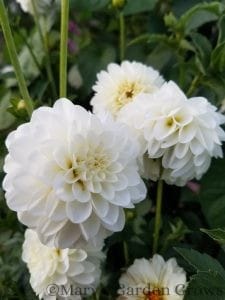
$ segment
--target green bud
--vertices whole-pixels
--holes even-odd
[[[126,0],[112,0],[112,3],[113,7],[121,9],[125,4]]]
[[[134,212],[130,211],[126,211],[126,220],[132,220],[135,216]]]
[[[20,110],[25,109],[26,108],[26,104],[24,100],[21,99],[17,104],[17,109]]]

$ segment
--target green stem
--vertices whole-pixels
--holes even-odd
[[[129,263],[129,255],[127,243],[125,240],[123,243],[124,253],[125,266],[126,265],[130,264]]]
[[[68,31],[69,11],[69,0],[65,0],[61,1],[61,31],[60,50],[60,97],[66,97],[67,93],[67,61],[68,41]]]
[[[40,16],[39,15],[36,5],[35,0],[31,0],[32,2],[33,10],[34,14],[34,18],[37,29],[39,33],[42,44],[45,51],[46,63],[46,71],[48,79],[50,83],[54,98],[56,99],[57,97],[57,92],[52,70],[50,57],[49,54],[49,49],[43,32],[39,21]]]
[[[121,11],[119,15],[120,31],[120,61],[123,61],[125,57],[126,42],[125,31],[125,21],[124,16],[122,12]]]
[[[157,253],[158,249],[159,239],[159,235],[161,224],[161,211],[162,205],[163,187],[163,181],[161,180],[158,181],[157,190],[156,208],[156,210],[155,223],[153,239],[153,253]]]
[[[179,84],[182,89],[184,87],[185,77],[184,61],[183,57],[182,57],[180,53],[178,57],[179,69]]]
[[[26,109],[29,115],[31,116],[33,109],[33,103],[30,97],[22,71],[18,58],[14,41],[9,23],[8,17],[5,6],[3,0],[0,0],[0,18],[1,24],[3,31],[4,36],[8,50],[12,65],[13,65],[16,76],[18,83],[21,95],[26,105]]]
[[[187,94],[188,97],[192,96],[192,95],[198,86],[200,78],[200,75],[196,75],[193,80],[186,94]]]

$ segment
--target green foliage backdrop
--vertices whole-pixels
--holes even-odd
[[[91,88],[95,81],[97,72],[106,68],[108,63],[120,60],[119,41],[120,30],[119,17],[121,10],[125,17],[126,46],[125,59],[136,60],[150,65],[159,70],[166,80],[174,80],[190,96],[201,95],[207,98],[220,109],[225,111],[225,1],[167,0],[127,0],[123,8],[114,8],[110,0],[71,0],[70,19],[75,28],[69,31],[69,71],[75,64],[83,81],[75,75],[72,80],[74,84],[69,84],[68,98],[88,109],[92,92]],[[163,201],[163,234],[160,238],[160,252],[165,257],[176,256],[189,275],[190,283],[185,300],[225,299],[224,281],[225,277],[225,179],[225,159],[214,161],[209,171],[198,184],[201,190],[197,193],[187,187],[181,189],[176,187],[166,186]],[[125,230],[110,237],[106,243],[107,260],[103,267],[103,278],[99,293],[101,300],[115,299],[121,268],[132,263],[135,257],[151,257],[152,232],[153,234],[155,188],[154,183],[147,183],[152,189],[147,199],[134,210],[126,212],[127,222]],[[20,61],[27,81],[29,90],[36,107],[43,105],[51,105],[56,99],[53,95],[58,93],[58,84],[55,91],[46,73],[45,66],[48,58],[39,36],[32,17],[22,12],[14,1],[7,1],[11,24],[13,30]],[[7,208],[2,190],[0,188],[0,299],[36,299],[29,285],[29,275],[25,265],[20,261],[24,228],[17,220],[16,214]],[[0,183],[4,176],[2,168],[6,150],[4,144],[6,136],[20,124],[29,120],[20,98],[14,74],[10,66],[10,60],[1,34],[0,36]],[[59,72],[58,68],[59,54],[59,10],[52,13],[51,8],[41,23],[44,31],[55,82],[58,82]],[[215,296],[204,294],[194,295],[191,290],[217,287],[222,292]],[[123,240],[127,240],[127,248],[125,252]]]

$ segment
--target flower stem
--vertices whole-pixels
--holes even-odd
[[[43,32],[39,21],[40,17],[36,6],[35,0],[31,0],[33,8],[34,16],[35,23],[44,49],[45,50],[46,64],[46,70],[49,82],[51,86],[53,95],[56,100],[57,97],[57,92],[52,70],[51,63],[50,59],[48,46]]]
[[[31,99],[28,91],[23,73],[19,62],[17,54],[16,49],[11,30],[9,23],[7,12],[3,0],[0,0],[0,19],[3,32],[6,43],[11,61],[12,65],[13,65],[16,76],[18,83],[21,95],[26,105],[26,109],[29,115],[31,116],[33,109],[33,103]]]
[[[159,180],[157,186],[157,191],[156,208],[155,225],[154,229],[153,242],[153,253],[156,253],[158,249],[159,238],[159,234],[161,225],[161,211],[162,205],[163,187],[163,180]]]
[[[126,241],[124,241],[123,244],[124,255],[125,265],[128,265],[129,263],[129,257],[128,246]]]
[[[122,12],[121,11],[119,15],[120,31],[120,61],[123,61],[125,57],[126,42],[125,39],[126,41],[125,34],[125,21],[124,16]]]
[[[68,31],[69,11],[69,0],[65,0],[61,1],[61,31],[60,50],[60,97],[66,97],[67,93],[67,62],[68,42]]]
[[[192,96],[192,95],[198,86],[200,78],[200,75],[196,75],[193,80],[186,94],[187,94],[188,97]]]

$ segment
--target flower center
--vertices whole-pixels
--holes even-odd
[[[166,125],[167,127],[171,127],[173,125],[174,121],[172,117],[170,117],[166,119]]]
[[[128,103],[133,101],[133,98],[143,90],[143,88],[139,83],[135,82],[123,82],[118,89],[117,95],[115,101],[115,108],[117,112],[119,110]]]
[[[57,248],[56,247],[55,251],[58,256],[62,255],[61,254],[61,249]]]
[[[71,168],[71,172],[68,176],[67,178],[69,183],[74,183],[78,184],[81,190],[85,190],[86,188],[86,181],[91,180],[94,178],[97,178],[99,173],[100,174],[105,173],[109,164],[109,160],[106,154],[102,153],[94,154],[93,152],[91,155],[87,157],[82,159],[79,157],[76,158]]]
[[[106,162],[104,158],[102,157],[96,157],[92,159],[88,162],[88,165],[89,169],[94,170],[103,170],[105,168]]]
[[[162,300],[162,297],[161,297],[159,292],[157,291],[151,291],[153,292],[149,292],[148,295],[147,294],[145,300]]]

